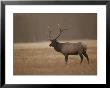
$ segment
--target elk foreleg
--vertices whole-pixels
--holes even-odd
[[[82,54],[86,57],[87,60],[89,65],[89,58],[86,52]]]
[[[68,55],[65,55],[65,64],[67,64],[68,60]]]
[[[79,53],[79,55],[81,59],[80,65],[81,64],[83,60],[83,56],[82,53]]]

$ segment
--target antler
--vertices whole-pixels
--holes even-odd
[[[60,36],[63,32],[64,30],[68,30],[66,29],[61,29],[59,26],[60,26],[58,23],[58,28],[59,28],[60,32],[56,38],[55,37],[55,41],[59,36],[60,38]]]
[[[49,30],[49,40],[53,40],[51,38],[51,33],[53,33]],[[49,28],[50,30],[50,26],[48,26],[48,30]]]

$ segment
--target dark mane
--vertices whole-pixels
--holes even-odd
[[[60,43],[56,41],[56,43],[54,47],[54,49],[58,52],[62,51],[61,50],[61,44]]]

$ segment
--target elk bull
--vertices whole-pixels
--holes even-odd
[[[62,53],[65,57],[65,61],[66,65],[68,61],[68,56],[71,55],[79,55],[81,59],[80,65],[81,64],[83,60],[83,56],[85,56],[88,62],[89,65],[89,58],[86,52],[87,50],[87,45],[81,42],[75,43],[68,43],[70,42],[65,43],[61,43],[57,41],[58,37],[60,37],[60,36],[63,32],[63,31],[67,29],[63,29],[59,28],[60,31],[58,35],[55,39],[50,39],[50,35],[51,31],[49,31],[49,38],[51,42],[52,43],[48,46],[53,47],[54,47],[54,49],[58,52]]]

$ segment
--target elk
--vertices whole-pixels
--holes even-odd
[[[64,43],[61,43],[57,41],[57,40],[65,30],[66,30],[68,29],[63,29],[59,28],[59,33],[56,38],[52,39],[51,38],[51,31],[49,31],[49,39],[51,42],[49,46],[54,48],[55,51],[62,53],[65,57],[65,64],[67,64],[68,60],[68,56],[71,55],[79,55],[81,59],[80,64],[81,64],[83,60],[83,56],[85,56],[88,62],[89,65],[89,58],[87,52],[86,54],[87,49],[87,45],[81,42],[73,43],[68,42]]]

